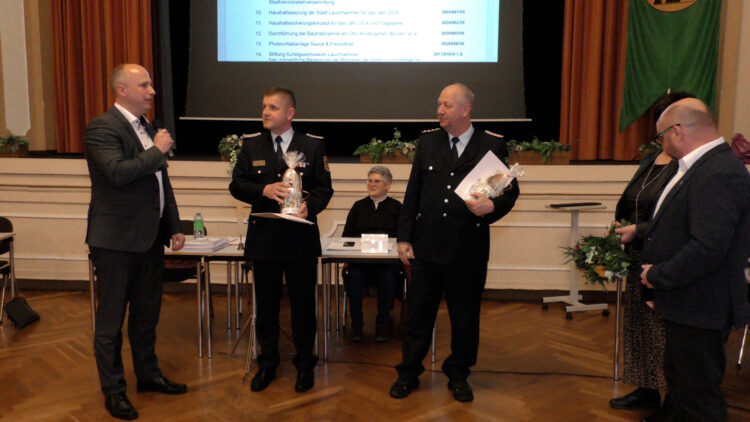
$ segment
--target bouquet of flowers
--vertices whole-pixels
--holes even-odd
[[[392,154],[398,151],[413,161],[416,151],[418,140],[410,141],[406,141],[402,140],[401,132],[395,127],[393,137],[391,140],[384,141],[373,137],[370,143],[361,145],[354,151],[353,155],[369,154],[372,159],[373,163],[378,163],[383,154]]]
[[[592,284],[599,284],[603,285],[616,279],[624,279],[633,260],[622,248],[619,234],[615,233],[613,224],[609,231],[607,236],[602,237],[592,236],[583,236],[573,247],[563,247],[564,255],[569,258],[565,263],[573,261],[577,269],[582,271],[586,280]],[[624,226],[630,224],[626,221],[621,221],[620,225]]]

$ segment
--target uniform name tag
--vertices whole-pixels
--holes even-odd
[[[265,166],[266,164],[265,160],[253,160],[252,162],[252,166],[256,167],[257,166]]]

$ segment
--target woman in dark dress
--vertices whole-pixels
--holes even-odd
[[[625,290],[622,297],[624,310],[623,326],[624,342],[624,364],[623,379],[625,383],[637,386],[636,390],[624,396],[610,400],[610,406],[617,409],[658,409],[661,405],[659,390],[666,390],[666,382],[663,371],[663,359],[665,339],[664,324],[661,318],[647,303],[650,299],[640,283],[641,268],[639,260],[643,245],[643,237],[648,228],[649,221],[661,193],[678,168],[677,161],[668,156],[663,150],[659,149],[646,156],[619,200],[616,208],[615,217],[617,221],[626,220],[632,224],[615,229],[622,237],[626,252],[636,260],[628,273]],[[666,93],[652,106],[654,122],[670,104],[681,99],[694,96],[684,93]],[[661,143],[660,133],[654,140]]]
[[[359,237],[363,234],[385,234],[395,238],[402,204],[397,200],[387,195],[392,179],[391,171],[386,167],[377,165],[369,169],[367,183],[368,196],[355,202],[349,212],[342,237]],[[376,282],[378,291],[378,313],[376,317],[376,342],[384,342],[388,340],[388,329],[389,313],[393,300],[397,279],[402,266],[398,264],[348,264],[347,293],[349,299],[352,322],[350,338],[353,341],[363,341],[363,322],[362,305],[365,287],[368,282]]]

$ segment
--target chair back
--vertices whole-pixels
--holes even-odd
[[[4,217],[0,217],[0,232],[13,232],[13,227],[12,223],[8,218]],[[0,255],[10,252],[10,245],[11,239],[6,239],[0,242]]]
[[[194,229],[193,220],[182,220],[180,221],[181,229],[182,233],[187,236],[188,235],[193,235],[194,233]],[[204,224],[204,235],[207,236],[207,230]]]

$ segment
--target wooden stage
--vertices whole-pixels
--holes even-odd
[[[396,338],[382,345],[373,343],[375,298],[365,298],[365,342],[352,344],[342,335],[331,334],[330,361],[317,365],[315,386],[309,393],[294,393],[295,370],[292,364],[288,304],[282,304],[281,364],[277,378],[264,392],[250,392],[249,379],[243,384],[245,340],[236,356],[227,355],[237,332],[226,330],[226,298],[220,294],[215,295],[214,359],[197,358],[195,295],[189,294],[164,294],[157,349],[162,370],[169,379],[189,384],[189,392],[181,397],[137,392],[127,340],[123,348],[129,397],[144,421],[245,421],[250,420],[321,421],[641,421],[646,412],[611,410],[608,399],[629,392],[633,387],[612,381],[614,312],[607,318],[597,311],[576,314],[568,321],[561,306],[553,304],[544,312],[539,304],[485,301],[483,305],[479,359],[469,380],[476,394],[474,403],[455,402],[439,369],[449,347],[448,314],[444,304],[438,317],[438,363],[433,367],[425,360],[428,371],[421,378],[421,386],[405,400],[394,400],[387,393],[396,376],[393,366],[399,361],[401,342]],[[103,405],[93,354],[88,292],[21,292],[40,315],[42,320],[18,332],[6,318],[0,328],[0,419],[11,421],[94,421],[111,420]],[[728,364],[724,384],[731,421],[750,421],[750,351],[746,355],[744,370],[735,369],[741,332],[733,332],[727,345]],[[399,327],[398,302],[393,314]]]

